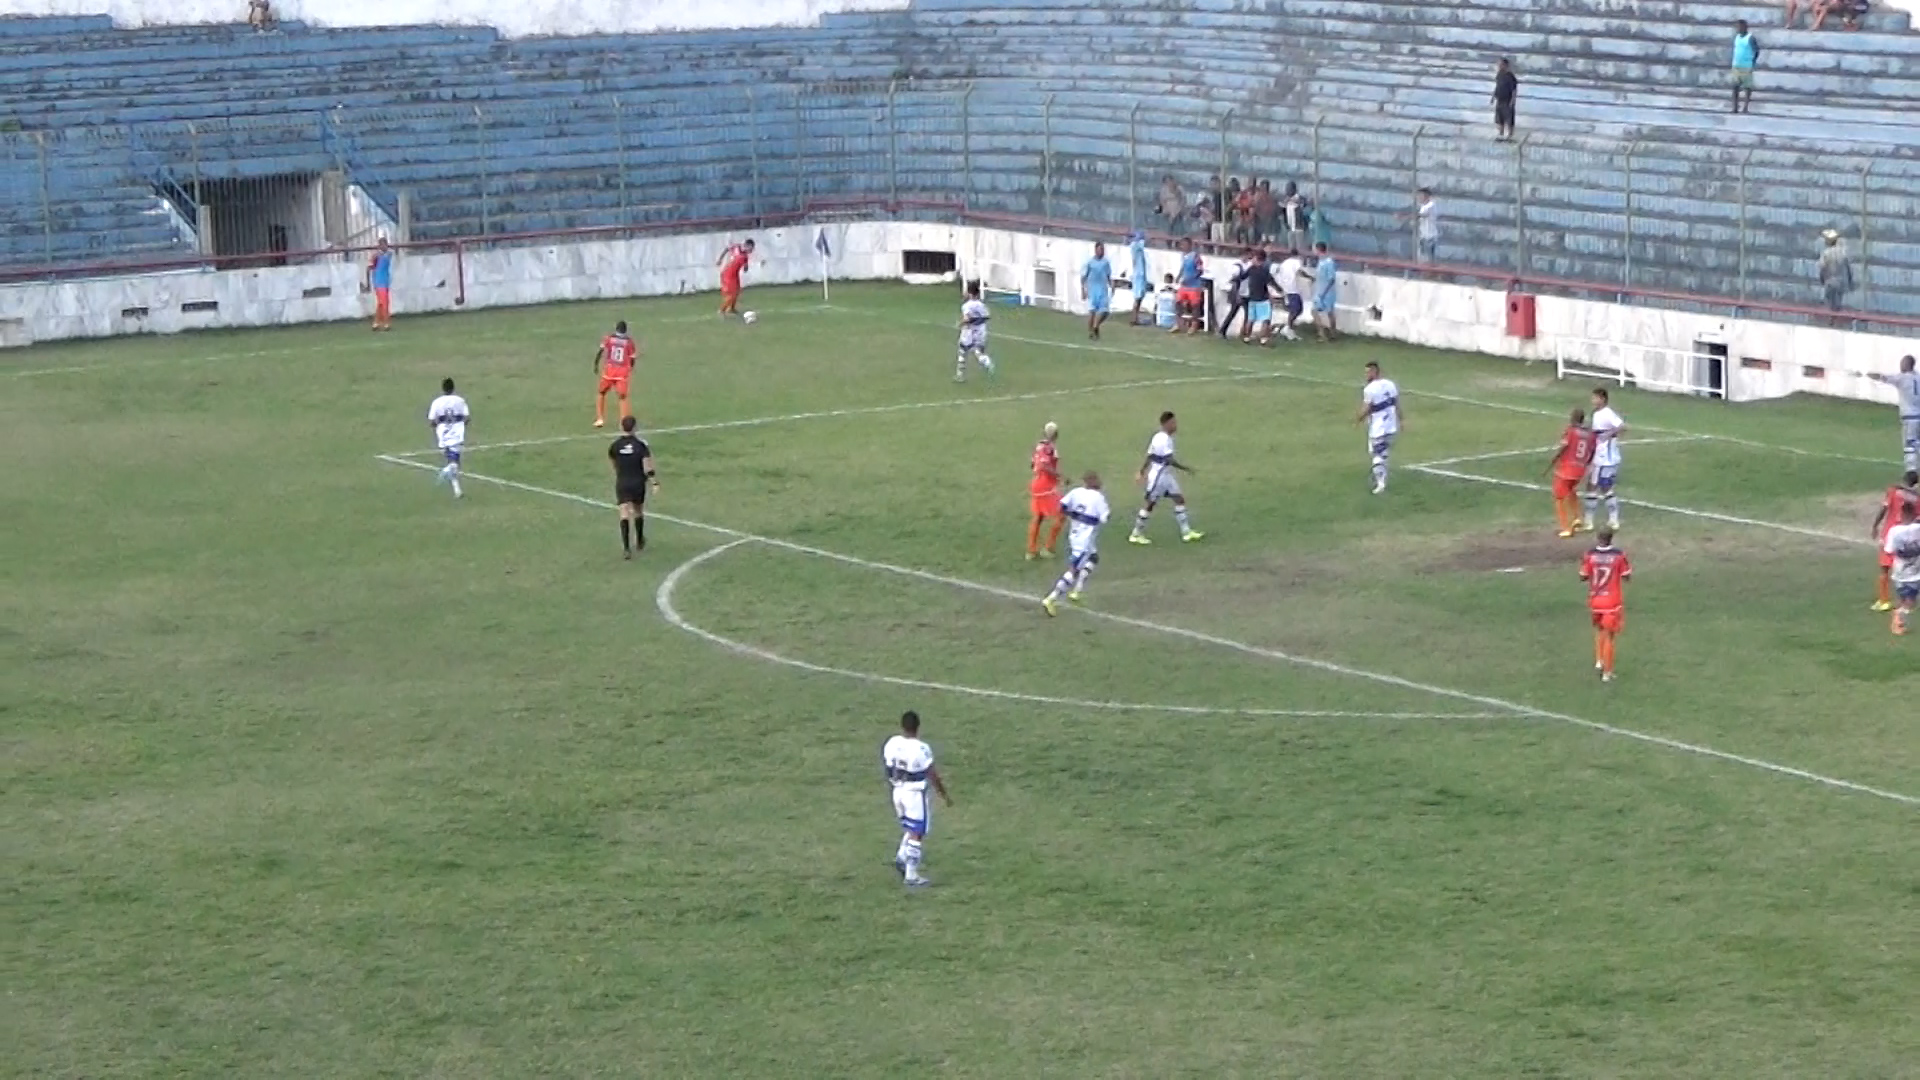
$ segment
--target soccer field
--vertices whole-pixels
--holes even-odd
[[[1617,684],[1595,680],[1577,542],[1556,539],[1540,471],[1581,386],[1516,363],[1361,340],[1258,351],[1113,325],[1096,345],[1069,316],[995,306],[996,382],[952,383],[954,291],[878,285],[749,291],[758,325],[719,324],[702,296],[405,318],[387,335],[349,324],[52,346],[0,354],[8,549],[0,601],[10,1076],[676,1076],[1897,1077],[1920,1073],[1920,644],[1867,611],[1876,564],[1866,527],[1899,462],[1891,410],[1823,399],[1736,406],[1617,390],[1626,422],[1622,543],[1635,562]],[[1059,564],[1023,562],[1028,452],[1052,419],[1068,474],[1100,470],[1116,507],[1084,605],[1049,621],[1038,604]],[[603,432],[591,429],[594,345],[622,317],[644,343],[635,402],[662,476],[641,558],[621,562]],[[877,752],[904,707],[919,709],[955,798],[927,839],[928,891],[904,892],[889,865],[897,839]],[[1199,544],[1180,544],[1163,506],[1145,548],[1125,543],[1141,455],[1161,409],[1176,410]],[[1366,359],[1400,382],[1407,410],[1389,495],[1372,497],[1355,407]],[[424,408],[448,374],[473,406],[464,500],[435,485]]]

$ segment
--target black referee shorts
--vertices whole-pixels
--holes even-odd
[[[629,504],[644,505],[647,491],[647,484],[643,481],[621,482],[616,484],[616,505]]]

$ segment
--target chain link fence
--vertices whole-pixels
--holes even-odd
[[[1920,314],[1920,164],[1902,152],[1820,155],[1543,135],[1503,144],[1437,127],[1404,132],[1156,98],[1114,108],[1112,95],[998,84],[902,81],[700,88],[394,109],[335,108],[315,115],[161,123],[68,131],[0,131],[0,202],[8,211],[1,260],[19,265],[103,261],[150,252],[216,255],[354,245],[381,231],[425,239],[784,214],[835,200],[949,199],[975,208],[1100,224],[1198,231],[1192,210],[1214,177],[1283,189],[1290,183],[1321,209],[1333,248],[1357,255],[1412,260],[1419,251],[1415,189],[1430,188],[1442,209],[1439,262],[1623,288],[1702,292],[1758,301],[1810,302],[1821,231],[1834,229],[1848,248],[1860,287],[1850,306]],[[1187,213],[1157,216],[1168,179],[1180,188]]]

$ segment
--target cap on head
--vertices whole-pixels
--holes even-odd
[[[628,324],[623,320],[617,322],[615,332],[621,334],[626,334],[628,331]]]
[[[920,725],[920,719],[916,711],[908,710],[902,713],[900,723],[902,731],[909,735],[917,735]]]
[[[622,431],[629,434],[633,433],[636,429],[637,425],[637,419],[630,415],[622,418],[620,426]]]
[[[455,391],[455,382],[451,377],[442,379],[441,387],[443,393],[450,394]]]

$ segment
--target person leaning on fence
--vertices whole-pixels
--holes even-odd
[[[1855,282],[1850,259],[1837,231],[1830,229],[1823,233],[1824,246],[1818,258],[1817,273],[1828,309],[1836,312],[1842,310],[1846,295],[1853,290]]]

